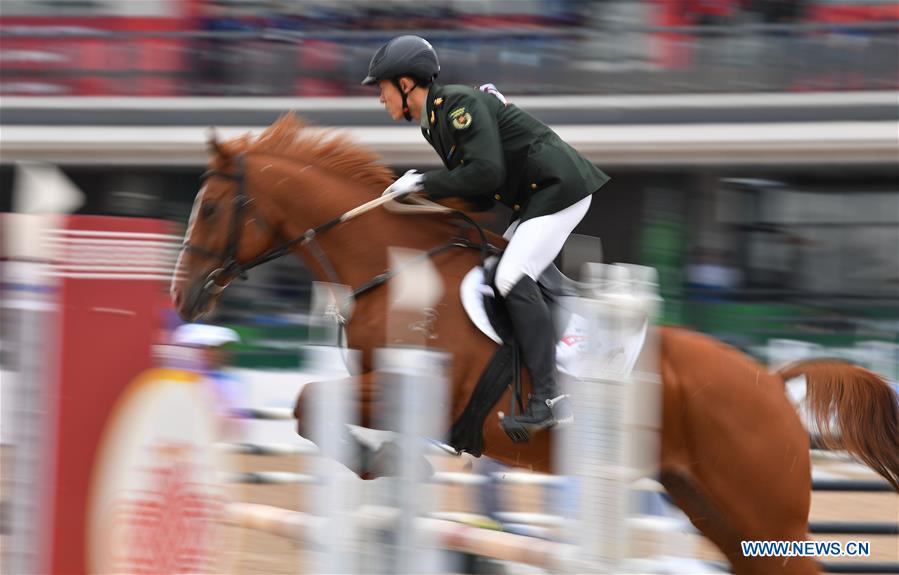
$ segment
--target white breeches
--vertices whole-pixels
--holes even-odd
[[[526,275],[536,281],[540,275],[553,261],[560,252],[569,235],[586,214],[590,205],[592,196],[588,196],[569,207],[555,213],[530,219],[520,224],[517,220],[504,232],[504,238],[510,240],[498,265],[495,282],[501,296],[505,297],[522,277]]]

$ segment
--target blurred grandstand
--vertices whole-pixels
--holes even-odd
[[[639,262],[660,268],[668,320],[708,331],[752,351],[771,338],[800,339],[839,348],[868,340],[899,341],[899,177],[895,126],[899,80],[899,5],[887,0],[686,0],[626,1],[590,0],[318,1],[259,0],[2,0],[0,63],[3,138],[0,210],[10,211],[16,159],[58,163],[88,197],[82,213],[161,217],[185,221],[204,159],[202,142],[207,125],[225,126],[236,132],[265,125],[286,109],[296,109],[317,124],[347,128],[399,170],[438,163],[413,127],[392,127],[373,93],[359,85],[375,46],[400,32],[411,31],[432,40],[442,59],[441,83],[494,83],[517,103],[548,122],[613,176],[578,232],[602,237],[605,260]],[[236,326],[248,343],[239,359],[246,364],[283,365],[295,360],[294,343],[321,336],[307,321],[310,274],[294,261],[280,261],[255,272],[251,281],[231,289],[218,322]],[[138,144],[149,134],[160,140],[152,150]],[[497,226],[508,216],[498,211]]]
[[[374,48],[402,30],[412,30],[432,40],[444,63],[443,83],[475,83],[488,79],[514,94],[849,90],[896,89],[897,24],[899,8],[889,0],[664,0],[648,1],[568,0],[419,1],[189,0],[3,0],[3,95],[250,96],[340,96],[365,94],[358,81]]]

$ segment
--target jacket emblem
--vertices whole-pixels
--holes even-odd
[[[471,114],[467,112],[464,107],[460,107],[453,110],[450,114],[452,126],[458,130],[463,130],[470,127],[472,120]]]

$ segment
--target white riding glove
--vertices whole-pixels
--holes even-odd
[[[401,198],[412,193],[423,191],[424,174],[413,169],[408,171],[394,182],[387,190],[387,192],[394,193],[400,193],[397,199]]]
[[[483,92],[488,93],[493,95],[505,105],[507,105],[507,101],[503,94],[491,83],[480,85],[478,89]]]

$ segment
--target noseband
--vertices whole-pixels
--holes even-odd
[[[202,247],[193,245],[186,241],[182,245],[182,250],[200,255],[207,258],[219,260],[220,265],[207,276],[203,288],[206,293],[217,295],[227,288],[231,280],[221,286],[216,280],[221,277],[247,279],[249,270],[262,264],[286,255],[296,245],[306,246],[319,263],[331,282],[340,283],[336,273],[324,252],[315,240],[317,234],[341,222],[341,218],[336,218],[314,228],[309,229],[302,235],[291,240],[282,240],[280,245],[243,264],[237,261],[237,253],[241,236],[241,223],[244,212],[255,201],[246,193],[246,183],[247,179],[244,154],[240,154],[235,157],[236,170],[232,173],[219,170],[208,170],[202,174],[201,179],[205,180],[211,177],[221,177],[237,183],[233,204],[234,206],[227,242],[223,252],[215,252]]]
[[[207,170],[201,177],[202,181],[212,177],[220,177],[237,182],[237,188],[234,199],[234,208],[227,241],[224,251],[218,253],[199,246],[192,245],[185,241],[181,249],[212,259],[220,260],[220,266],[213,270],[207,277],[203,287],[204,291],[213,294],[221,293],[229,284],[223,286],[216,283],[216,279],[224,273],[234,273],[243,279],[247,277],[245,271],[236,260],[236,255],[240,237],[240,223],[242,214],[251,201],[245,193],[245,182],[244,159],[242,155],[236,158],[237,169],[234,173],[230,173],[218,170]]]

